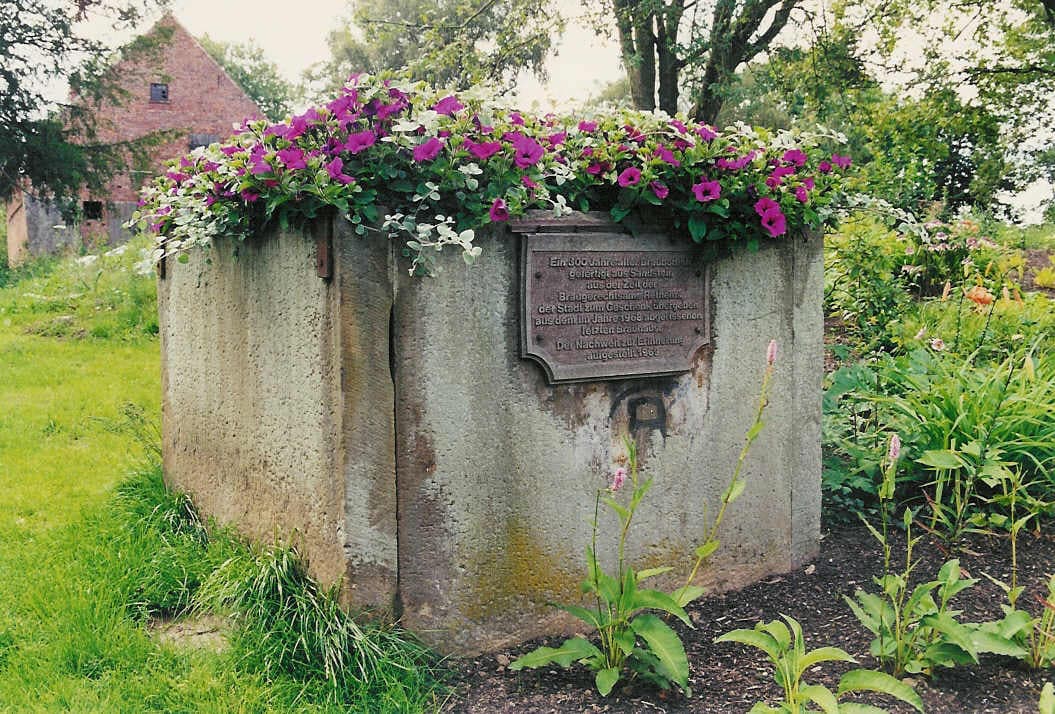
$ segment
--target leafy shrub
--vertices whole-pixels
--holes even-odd
[[[939,524],[960,529],[978,512],[1001,509],[1000,504],[984,499],[998,487],[1003,468],[1020,469],[1040,500],[1055,495],[1055,379],[1055,359],[1047,355],[1039,357],[1023,347],[996,365],[922,349],[901,357],[881,357],[872,365],[857,364],[834,373],[824,399],[826,447],[837,468],[826,476],[827,483],[844,502],[851,498],[874,502],[886,433],[899,434],[909,459],[898,482],[898,496],[918,501],[924,493],[930,500]]]
[[[882,710],[859,708],[852,703],[840,704],[839,700],[844,694],[866,691],[883,693],[904,701],[919,711],[923,712],[923,703],[918,693],[909,685],[885,673],[871,670],[855,669],[846,673],[840,678],[836,693],[821,685],[803,683],[803,677],[821,663],[834,661],[856,663],[854,659],[842,649],[831,647],[822,647],[807,652],[801,627],[795,619],[784,615],[787,625],[777,620],[767,623],[757,623],[753,630],[739,629],[720,636],[715,642],[736,642],[758,648],[766,654],[774,668],[774,678],[783,689],[784,699],[777,708],[760,703],[751,708],[751,714],[806,714],[815,711],[810,705],[815,703],[824,712],[832,714]]]
[[[12,284],[0,293],[0,313],[27,325],[30,330],[44,336],[127,340],[156,335],[158,330],[155,278],[152,271],[142,262],[149,239],[141,237],[102,253],[60,259],[45,258],[32,261],[12,272]]]
[[[864,351],[873,348],[887,348],[894,344],[892,338],[909,298],[906,277],[901,270],[904,247],[899,236],[872,218],[858,216],[842,225],[839,231],[828,239],[825,254],[825,313],[837,315],[854,337],[864,343]]]

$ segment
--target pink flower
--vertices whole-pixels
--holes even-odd
[[[795,195],[797,200],[802,203],[808,203],[808,192],[805,186],[800,186],[795,189]]]
[[[255,202],[259,198],[259,194],[257,193],[246,190],[240,191],[240,195],[245,202],[250,203]]]
[[[836,166],[844,170],[850,167],[852,162],[851,157],[835,154],[831,155],[831,162]]]
[[[464,105],[460,103],[455,95],[450,95],[438,101],[433,107],[433,110],[442,115],[452,116],[455,113],[464,109]]]
[[[944,341],[940,338],[935,337],[930,342],[930,347],[934,350],[939,352],[944,350],[945,346]]]
[[[783,161],[795,166],[800,167],[804,166],[808,157],[804,152],[798,149],[793,149],[785,152],[782,158]]]
[[[706,125],[700,125],[696,130],[696,134],[705,141],[709,142],[718,137],[716,132],[710,127]]]
[[[391,104],[382,104],[376,108],[376,118],[379,120],[384,120],[399,113],[405,108],[405,103],[398,101]]]
[[[540,186],[526,174],[521,177],[521,181],[524,186],[530,189],[536,189]]]
[[[331,179],[345,185],[349,184],[354,182],[354,178],[343,173],[343,161],[338,156],[324,166]]]
[[[652,181],[649,185],[649,187],[657,197],[661,200],[665,199],[669,194],[669,189],[666,185],[659,181]]]
[[[512,112],[510,115],[510,122],[515,125],[524,125],[524,120],[519,112]]]
[[[815,180],[811,177],[807,177],[803,179],[802,184],[807,190],[813,190],[815,187]]]
[[[591,132],[596,131],[598,126],[596,122],[583,120],[578,123],[578,127],[579,131],[584,132]]]
[[[416,162],[430,161],[436,158],[439,154],[443,147],[443,142],[432,136],[429,140],[416,146],[413,151],[413,160]]]
[[[610,491],[618,491],[625,483],[627,475],[627,470],[623,467],[619,467],[614,471],[610,486]]]
[[[543,147],[532,139],[521,134],[514,134],[511,139],[515,152],[514,162],[518,168],[526,168],[533,165],[539,161],[543,155],[544,151]]]
[[[662,145],[657,147],[654,155],[666,163],[676,167],[680,165],[680,161],[677,160],[674,155],[669,149]]]
[[[361,132],[350,134],[343,148],[350,153],[354,155],[367,148],[375,144],[376,138],[375,134],[370,130]]]
[[[496,222],[507,221],[510,216],[507,206],[503,199],[496,198],[493,202],[490,208],[490,218],[492,222]]]
[[[786,233],[786,219],[779,207],[768,211],[761,216],[761,226],[766,229],[772,237],[777,237]]]
[[[604,168],[602,164],[596,162],[592,162],[586,169],[586,173],[594,176],[599,175],[604,172]]]
[[[831,162],[826,160],[822,160],[818,165],[818,171],[823,174],[831,173],[833,167]]]
[[[547,137],[547,140],[551,147],[555,147],[559,146],[565,142],[567,137],[567,132],[558,132]]]
[[[669,122],[669,125],[676,129],[680,134],[686,134],[687,128],[685,124],[679,120],[674,119]]]
[[[619,186],[623,187],[627,187],[635,185],[640,182],[641,174],[640,170],[634,167],[628,167],[619,174],[617,181]]]
[[[766,357],[766,361],[768,366],[772,367],[775,363],[778,353],[778,347],[775,339],[771,339],[767,346]]]
[[[771,189],[774,189],[780,186],[782,182],[780,178],[771,175],[765,179],[765,185]]]
[[[779,204],[771,198],[763,197],[758,200],[754,205],[754,209],[757,215],[762,216],[769,211],[775,210],[779,211]]]
[[[717,200],[721,194],[721,185],[719,181],[715,180],[711,181],[703,180],[691,187],[697,201],[702,202],[707,202]]]
[[[306,168],[304,152],[300,148],[295,147],[278,151],[277,156],[288,169],[301,169]]]
[[[467,142],[469,152],[475,157],[480,160],[485,160],[498,153],[502,150],[502,146],[501,142]]]
[[[901,441],[898,435],[896,433],[891,436],[888,452],[888,460],[893,463],[899,459],[901,450]]]

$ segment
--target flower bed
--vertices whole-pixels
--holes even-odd
[[[244,239],[270,223],[299,224],[330,205],[349,218],[361,236],[378,226],[391,237],[403,236],[413,272],[430,273],[437,253],[448,245],[458,247],[469,264],[482,252],[473,242],[476,228],[517,216],[532,208],[550,208],[558,216],[574,210],[605,209],[619,222],[637,207],[660,206],[666,219],[697,242],[742,243],[754,249],[763,241],[832,223],[850,158],[821,151],[821,143],[836,136],[768,131],[739,125],[724,131],[661,114],[621,111],[589,118],[550,115],[536,117],[503,108],[479,89],[457,95],[427,89],[423,84],[354,76],[334,100],[281,123],[247,122],[228,142],[200,148],[170,164],[169,170],[145,188],[134,222],[159,234],[154,259],[206,245],[221,235]],[[379,204],[394,210],[381,217]]]

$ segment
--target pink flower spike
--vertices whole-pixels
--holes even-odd
[[[503,199],[497,198],[493,202],[490,211],[490,218],[492,222],[498,222],[507,221],[510,216],[507,206]]]
[[[901,441],[898,435],[896,433],[891,436],[888,453],[888,461],[894,462],[899,459],[901,451]]]
[[[618,491],[625,483],[627,475],[627,470],[623,467],[617,468],[613,474],[610,486],[610,491]]]
[[[414,148],[413,153],[413,160],[418,163],[435,159],[439,154],[443,147],[443,142],[435,137],[431,137],[430,139]]]
[[[778,346],[775,339],[771,339],[767,346],[766,357],[767,366],[772,367],[775,363],[778,353]]]
[[[619,174],[617,181],[619,186],[623,187],[627,187],[635,185],[640,182],[641,174],[640,170],[634,167],[628,167]]]

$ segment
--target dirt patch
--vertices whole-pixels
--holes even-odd
[[[860,588],[875,588],[871,580],[881,569],[881,550],[864,528],[853,526],[830,529],[822,540],[820,557],[803,569],[733,592],[709,598],[688,608],[696,629],[677,626],[684,639],[691,666],[692,699],[634,682],[622,686],[605,699],[596,694],[592,676],[583,668],[509,672],[509,661],[541,644],[557,645],[557,640],[536,641],[510,651],[451,663],[457,669],[456,692],[443,711],[469,714],[596,712],[693,712],[715,714],[747,712],[756,701],[776,702],[780,694],[763,654],[736,644],[713,644],[716,637],[732,629],[752,627],[756,622],[790,614],[802,624],[808,649],[830,644],[845,649],[865,667],[877,667],[868,653],[870,635],[856,620],[842,598]],[[941,670],[931,679],[913,679],[929,714],[1035,714],[1042,683],[1055,679],[1055,671],[1030,672],[1008,658],[983,655],[979,664]],[[1010,549],[1007,539],[975,537],[957,553],[965,572],[981,581],[952,600],[966,622],[1000,618],[1003,595],[981,573],[1004,579],[1009,577]],[[1044,592],[1045,574],[1055,569],[1055,538],[1029,535],[1019,540],[1020,580],[1027,588],[1022,607],[1031,607],[1033,596]],[[917,572],[921,578],[932,578],[948,555],[938,543],[923,541],[913,553],[922,559]],[[824,666],[807,680],[834,688],[846,666]],[[898,714],[915,711],[888,698],[872,697],[864,700]],[[903,552],[899,538],[894,561]]]
[[[229,636],[232,629],[232,622],[227,618],[211,615],[203,615],[198,617],[175,620],[163,619],[152,621],[148,626],[148,630],[157,637],[160,642],[185,650],[209,650],[219,653],[227,649]]]
[[[1026,262],[1022,284],[1022,288],[1027,291],[1032,290],[1044,292],[1050,296],[1055,294],[1055,289],[1047,288],[1035,285],[1034,281],[1034,277],[1037,272],[1043,269],[1052,267],[1051,257],[1055,254],[1053,251],[1045,249],[1029,249],[1022,252]]]

